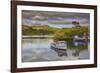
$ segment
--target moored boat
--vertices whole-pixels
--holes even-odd
[[[90,38],[82,37],[74,36],[73,41],[79,41],[84,42],[82,41],[86,41]]]
[[[66,50],[67,49],[67,45],[65,41],[55,41],[57,42],[53,42],[51,45],[51,48],[59,49]]]

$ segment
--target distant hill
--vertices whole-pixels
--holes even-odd
[[[54,33],[57,29],[58,28],[54,28],[47,26],[49,25],[36,25],[30,26],[26,25],[22,25],[22,34],[25,35],[45,35],[54,34]]]

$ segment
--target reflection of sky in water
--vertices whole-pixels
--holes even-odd
[[[88,48],[90,47],[85,47],[83,50],[79,51],[75,48],[76,49],[72,49],[72,50],[67,47],[65,51],[64,50],[52,49],[51,47],[51,43],[54,41],[51,39],[23,39],[22,42],[23,42],[22,45],[23,43],[22,48],[22,58],[23,62],[33,62],[37,61],[35,62],[42,61],[55,61],[68,60],[72,60],[85,59],[89,59],[90,53]],[[79,43],[78,46],[77,44],[76,46],[74,42],[72,46],[73,46],[73,45],[77,47],[78,48]],[[80,44],[82,44],[81,42]],[[84,46],[84,43],[83,44]],[[62,55],[64,56],[61,56]]]
[[[59,27],[57,28],[66,27],[73,27],[74,25],[73,26],[72,21],[78,21],[79,22],[81,26],[88,26],[90,22],[88,21],[90,21],[89,16],[91,16],[87,13],[76,13],[62,12],[54,12],[40,11],[24,11],[26,10],[22,11],[22,19],[23,17],[22,22],[24,25],[33,25],[37,24],[48,25],[54,27]],[[45,18],[44,20],[33,20],[34,16],[35,17],[38,16]],[[65,22],[66,23],[59,24],[60,20],[61,22]],[[56,22],[55,21],[59,23],[54,24],[56,23],[51,23],[54,22]]]

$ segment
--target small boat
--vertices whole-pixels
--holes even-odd
[[[81,42],[89,40],[88,39],[88,38],[75,36],[73,39],[73,41],[80,41]]]
[[[81,41],[88,40],[86,38],[73,38],[73,41]]]
[[[56,41],[58,42],[54,42],[51,44],[51,48],[59,49],[66,50],[67,49],[67,45],[65,41]]]

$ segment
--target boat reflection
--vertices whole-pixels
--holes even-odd
[[[56,41],[56,42],[52,39],[23,39],[22,42],[23,42],[22,49],[22,62],[33,62],[48,61],[57,61],[72,60],[76,60],[89,59],[90,57],[90,53],[89,42],[80,42],[66,41],[62,40],[64,41],[59,40],[61,41]]]
[[[72,41],[69,42],[65,41],[57,41],[52,43],[51,44],[51,49],[55,51],[58,55],[60,57],[64,56],[68,56],[79,57],[80,53],[81,52],[86,49],[87,49],[88,45],[88,42],[82,42],[76,41],[78,42]]]

